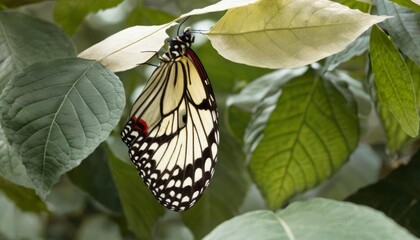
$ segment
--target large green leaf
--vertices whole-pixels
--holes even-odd
[[[377,9],[378,13],[393,16],[393,17],[384,21],[384,24],[388,33],[390,34],[394,41],[396,45],[402,52],[413,60],[418,65],[420,65],[420,12],[414,12],[409,9],[399,6],[388,0],[376,0]]]
[[[252,113],[250,121],[247,121],[248,125],[244,131],[243,137],[244,143],[243,149],[247,155],[247,160],[253,151],[261,136],[267,121],[276,104],[277,100],[280,95],[281,91],[279,91],[280,87],[284,85],[288,81],[294,78],[302,75],[308,70],[307,66],[302,68],[288,69],[278,70],[260,77],[245,86],[241,91],[241,92],[228,98],[227,104],[230,106],[235,106],[242,110],[242,111]],[[237,121],[231,121],[231,128],[237,128]],[[231,117],[238,118],[238,116],[229,116]],[[244,121],[243,119],[239,121]]]
[[[18,153],[17,149],[13,148],[6,137],[6,136],[1,125],[0,126],[0,175],[6,179],[12,182],[29,188],[33,188],[32,182],[27,174],[26,169],[22,162],[22,157]]]
[[[250,169],[255,181],[265,197],[270,208],[279,208],[285,200],[296,193],[301,192],[316,185],[330,176],[340,167],[349,156],[357,145],[359,133],[356,105],[351,95],[346,92],[346,97],[330,82],[314,75],[313,71],[310,71],[303,76],[295,79],[286,84],[278,101],[277,106],[271,115],[264,130],[264,136],[252,155],[250,163]]]
[[[407,240],[416,238],[410,234],[404,229],[378,211],[369,208],[348,203],[324,199],[315,199],[303,202],[294,202],[285,209],[275,212],[264,210],[255,211],[244,214],[234,218],[220,225],[203,239],[208,240],[230,239],[229,240],[255,239],[264,240],[268,239],[285,240],[297,239],[301,240],[324,239],[333,239],[337,240],[346,239],[376,239],[380,240],[403,239]]]
[[[72,58],[33,64],[17,75],[9,82],[0,98],[1,120],[7,139],[18,152],[39,196],[45,197],[51,187],[59,178],[62,174],[75,167],[95,149],[99,143],[105,140],[113,128],[118,122],[125,104],[124,91],[121,83],[115,75],[97,62]]]
[[[109,158],[109,162],[113,178],[116,184],[122,205],[128,224],[128,228],[140,239],[152,239],[152,231],[157,220],[165,214],[165,208],[159,204],[153,195],[141,179],[134,165],[122,161],[110,154]]]
[[[374,76],[374,81],[377,93],[377,103],[380,109],[384,108],[392,114],[392,118],[399,123],[403,131],[412,137],[418,136],[419,126],[419,118],[417,112],[414,88],[410,74],[404,60],[385,33],[376,26],[373,26],[371,34],[370,46],[371,54],[371,60]],[[386,116],[382,116],[380,111],[381,118],[385,120]]]
[[[267,68],[287,68],[303,66],[312,63],[342,50],[373,24],[380,22],[387,18],[386,16],[374,16],[354,10],[340,4],[325,0],[264,0],[248,6],[231,9],[217,22],[208,35],[214,48],[224,57],[235,62]]]
[[[100,146],[77,167],[67,173],[71,181],[80,188],[87,193],[97,201],[112,210],[118,212],[122,212],[121,204],[119,199],[117,190],[114,182],[112,178],[108,163],[108,158],[105,150]]]
[[[58,28],[53,24],[16,12],[4,11],[0,13],[0,70],[0,93],[9,80],[17,73],[27,66],[39,61],[43,61],[72,56],[76,54],[75,49],[70,39]],[[22,163],[22,160],[16,149],[12,148],[5,135],[2,127],[0,125],[0,166],[0,175],[14,183],[28,187],[32,187],[32,183],[28,177],[25,168]]]
[[[77,55],[75,49],[70,39],[56,26],[49,23],[17,12],[1,11],[0,16],[0,93],[5,85],[11,78],[15,74],[27,66],[36,62],[68,57]]]
[[[358,192],[348,198],[347,200],[353,202],[370,206],[383,212],[417,236],[420,237],[420,186],[420,152],[417,152],[408,165],[400,167],[385,178],[379,182],[362,189]]]
[[[218,162],[216,168],[214,177],[211,182],[209,187],[204,194],[198,203],[191,209],[182,214],[182,218],[184,222],[193,232],[197,239],[200,239],[217,225],[226,220],[231,218],[237,214],[249,187],[250,182],[246,167],[244,155],[242,152],[241,147],[237,140],[227,132],[225,118],[223,103],[219,102],[218,106],[220,115],[220,137],[221,141],[219,145]]]
[[[62,27],[68,34],[73,35],[86,16],[87,15],[92,12],[95,12],[117,6],[123,0],[109,0],[105,1],[101,0],[73,0],[69,1],[55,1],[54,18]]]

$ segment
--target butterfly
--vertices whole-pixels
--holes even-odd
[[[207,187],[214,173],[217,160],[219,140],[218,121],[218,115],[215,97],[207,74],[200,60],[191,48],[194,38],[190,32],[190,28],[186,28],[183,33],[169,40],[169,46],[167,51],[159,57],[161,62],[152,74],[143,91],[137,99],[131,111],[131,116],[121,133],[122,140],[129,147],[129,157],[136,167],[142,179],[159,202],[170,210],[181,212],[190,208],[198,201]]]

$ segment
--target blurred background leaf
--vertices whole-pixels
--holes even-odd
[[[417,236],[420,236],[420,203],[419,205],[420,197],[420,152],[416,153],[407,165],[403,165],[380,181],[364,188],[360,190],[345,200],[369,206],[383,212],[404,227]]]
[[[100,10],[104,10],[115,6],[122,2],[122,0],[109,0],[105,1],[97,0],[74,0],[68,1],[65,0],[61,1],[57,1],[54,10],[54,15],[55,19],[61,26],[69,35],[73,35],[82,22],[85,17],[90,13],[96,12]]]

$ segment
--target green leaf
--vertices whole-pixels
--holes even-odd
[[[128,26],[143,25],[161,25],[171,21],[175,18],[165,12],[149,8],[141,7],[134,9],[127,18],[126,22]]]
[[[384,21],[385,28],[390,35],[394,41],[396,46],[406,55],[411,59],[418,65],[420,65],[420,12],[414,12],[406,8],[397,5],[393,3],[388,0],[377,0],[376,2],[378,14],[384,14],[389,15],[393,17]]]
[[[13,148],[10,143],[7,139],[2,127],[0,124],[0,176],[16,184],[24,186],[29,188],[33,188],[32,182],[27,174],[25,166],[23,165],[21,156],[18,153],[17,149]]]
[[[23,211],[29,211],[38,212],[47,211],[45,203],[36,195],[34,190],[14,184],[0,177],[0,190],[11,200],[15,203],[17,207]]]
[[[218,158],[218,162],[216,166],[215,174],[208,188],[201,199],[197,203],[194,207],[182,214],[182,218],[184,222],[191,230],[197,239],[201,239],[206,234],[216,226],[222,222],[231,218],[237,214],[246,194],[250,184],[250,180],[247,172],[244,155],[241,150],[241,146],[237,140],[227,132],[225,118],[224,107],[219,98],[218,109],[220,116],[219,128],[220,132],[220,140]]]
[[[243,137],[244,145],[243,149],[247,154],[247,159],[249,158],[248,154],[252,153],[262,134],[262,132],[270,115],[274,108],[280,93],[279,89],[288,81],[294,78],[302,75],[308,70],[307,66],[302,68],[290,69],[281,69],[262,76],[256,79],[244,87],[241,92],[228,98],[227,104],[230,106],[234,106],[252,114],[250,121],[247,121],[248,126],[244,130]],[[237,128],[237,121],[231,121],[231,128]],[[229,116],[234,119],[239,117],[237,116]]]
[[[50,23],[17,12],[1,11],[0,16],[0,93],[11,78],[18,72],[27,66],[36,62],[68,57],[76,55],[76,51],[70,39],[56,26]]]
[[[380,118],[383,125],[385,129],[385,133],[387,137],[387,150],[389,155],[394,159],[402,156],[407,154],[406,147],[414,140],[405,133],[399,124],[395,119],[389,109],[383,106],[384,105],[379,105],[378,107],[381,118]],[[420,109],[420,68],[411,60],[407,59],[406,62],[409,72],[413,81],[413,85],[415,90],[416,96],[416,105],[417,109]],[[377,102],[381,102],[380,98]]]
[[[278,99],[281,93],[280,88],[285,84],[292,79],[302,75],[307,71],[308,67],[301,67],[303,68],[287,69],[282,69],[258,78],[241,91],[242,92],[233,98],[233,99],[239,107],[245,103],[249,105],[252,112],[252,117],[245,132],[244,139],[244,150],[247,155],[248,160],[263,136],[263,131],[270,116],[276,105]]]
[[[219,226],[203,239],[208,240],[230,239],[228,240],[245,239],[272,239],[283,240],[297,239],[302,240],[311,239],[333,239],[337,240],[346,239],[379,239],[383,240],[388,239],[417,239],[405,230],[379,212],[369,208],[348,203],[324,199],[314,199],[309,201],[292,203],[285,209],[275,212],[264,210],[255,211],[244,214],[234,218],[226,222]]]
[[[311,199],[314,197],[319,197],[338,200],[343,200],[360,189],[376,182],[379,180],[379,173],[383,164],[383,161],[375,150],[370,145],[363,143],[359,143],[359,144],[348,160],[332,177],[321,184],[320,185],[293,198],[293,201]]]
[[[406,62],[408,68],[412,79],[413,81],[413,85],[415,89],[416,95],[416,104],[418,109],[420,109],[420,67],[417,65],[412,61],[408,59]]]
[[[113,178],[116,184],[122,205],[128,224],[128,228],[140,239],[152,239],[152,231],[156,222],[165,212],[165,208],[159,204],[153,195],[142,181],[133,164],[126,163],[109,154],[109,162]]]
[[[374,16],[354,10],[340,4],[325,0],[265,0],[247,6],[229,10],[213,27],[208,36],[214,48],[224,57],[232,61],[249,65],[267,68],[286,68],[299,67],[312,63],[342,50],[372,25],[382,21],[388,17],[384,16]]]
[[[297,193],[312,187],[331,176],[347,159],[357,145],[359,132],[356,105],[350,94],[346,93],[347,99],[330,82],[315,76],[313,72],[309,71],[304,76],[294,79],[286,84],[278,101],[277,106],[271,115],[264,130],[264,135],[262,140],[251,157],[250,169],[256,183],[265,197],[270,208],[279,208],[286,199]]]
[[[45,197],[53,184],[57,181],[62,174],[75,167],[95,149],[100,143],[106,139],[113,128],[118,122],[125,104],[124,91],[121,83],[117,77],[103,66],[96,62],[72,58],[33,64],[17,75],[10,81],[0,98],[1,120],[7,138],[11,145],[17,149],[29,176],[33,183],[38,195]]]
[[[108,163],[108,158],[104,149],[100,146],[90,155],[76,168],[68,172],[67,174],[72,182],[77,186],[87,193],[97,201],[112,210],[118,212],[122,212],[122,209],[115,184],[112,178]]]
[[[371,60],[374,76],[374,80],[377,93],[377,103],[380,108],[386,108],[392,113],[392,117],[398,122],[404,132],[413,137],[418,136],[419,126],[419,118],[417,112],[414,88],[410,74],[404,60],[385,33],[376,26],[375,25],[372,29],[370,42]],[[384,119],[385,116],[380,113],[381,118]]]
[[[391,0],[394,2],[400,5],[411,9],[411,10],[419,12],[420,10],[420,6],[418,1],[417,0],[417,5],[415,1],[416,0]]]
[[[55,19],[69,35],[73,35],[84,19],[90,12],[95,12],[117,6],[123,0],[109,0],[105,1],[99,0],[73,0],[69,1],[55,1],[54,16]]]
[[[374,184],[362,189],[347,199],[349,201],[370,206],[383,212],[402,226],[406,228],[418,237],[420,237],[420,217],[420,184],[420,152],[417,152],[408,165],[399,167],[384,179]]]

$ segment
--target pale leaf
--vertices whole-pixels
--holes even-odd
[[[286,68],[299,67],[312,63],[342,50],[373,24],[385,20],[387,16],[374,16],[354,10],[340,4],[325,0],[314,1],[310,0],[265,0],[247,6],[229,10],[222,19],[218,21],[208,36],[214,48],[224,57],[232,61],[249,65],[268,68]]]
[[[136,67],[136,66],[145,62],[155,55],[158,50],[163,46],[165,40],[168,36],[165,31],[170,27],[174,25],[174,22],[161,25],[153,26],[134,26],[123,30],[111,36],[87,49],[79,54],[77,57],[99,61],[109,69],[114,72],[124,71]]]

